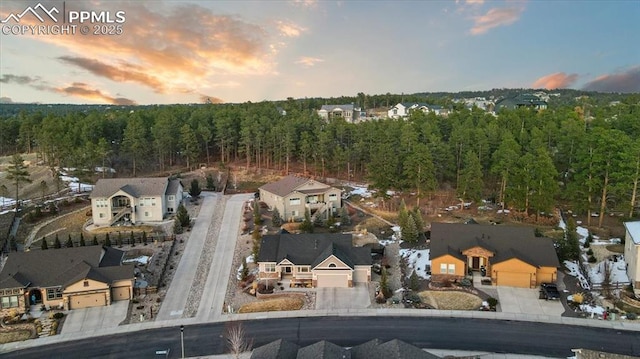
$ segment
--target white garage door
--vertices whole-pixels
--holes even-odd
[[[318,278],[317,283],[317,287],[348,287],[348,275],[340,274],[319,274],[317,278]]]
[[[368,273],[366,269],[355,269],[353,273],[353,278],[354,282],[359,283],[368,282]]]
[[[105,293],[94,293],[96,294],[76,295],[70,297],[70,309],[77,309],[93,307],[102,306],[106,306],[106,297]]]

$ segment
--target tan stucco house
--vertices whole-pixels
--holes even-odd
[[[470,224],[431,223],[431,247],[430,251],[432,280],[459,279],[465,276],[469,271],[479,271],[483,266],[494,285],[533,288],[545,282],[555,282],[557,278],[557,270],[559,262],[553,243],[551,239],[535,237],[534,229],[529,227],[497,226]]]
[[[296,221],[304,219],[305,212],[308,208],[313,219],[319,216],[322,219],[327,219],[330,215],[335,213],[341,206],[341,190],[336,188],[312,179],[290,175],[285,177],[278,181],[266,184],[259,188],[260,200],[264,202],[272,209],[277,209],[284,221]]]
[[[134,276],[134,265],[122,265],[124,252],[111,247],[93,246],[80,247],[43,250],[34,250],[27,252],[13,252],[9,254],[5,265],[0,274],[0,317],[15,309],[19,313],[27,312],[32,306],[44,305],[53,308],[61,308],[66,310],[109,305],[114,301],[131,299],[133,294]]]
[[[134,224],[162,221],[166,216],[176,212],[183,198],[183,187],[179,180],[164,177],[160,178],[131,178],[99,179],[90,195],[92,206],[92,214],[93,224],[97,226],[108,226],[113,225],[120,221],[130,222]]]
[[[640,221],[636,221],[632,222],[624,222],[626,232],[625,236],[624,257],[627,264],[627,274],[631,283],[636,290],[640,290]]]
[[[273,279],[280,280],[287,279],[294,283],[309,284],[315,287],[351,287],[356,283],[368,283],[371,279],[371,251],[366,247],[352,247],[352,235],[348,234],[279,234],[275,235],[265,235],[262,239],[257,262],[259,266],[259,279],[264,280]]]

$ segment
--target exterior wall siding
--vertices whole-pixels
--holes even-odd
[[[625,228],[626,230],[625,238],[624,257],[627,264],[627,274],[631,282],[636,289],[640,289],[640,245],[634,243],[633,239],[629,230]]]

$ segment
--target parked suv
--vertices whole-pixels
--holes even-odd
[[[559,300],[560,298],[560,294],[556,285],[552,283],[542,283],[540,287],[540,294],[539,298],[541,299],[550,300]]]

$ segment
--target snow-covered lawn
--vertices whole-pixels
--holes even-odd
[[[367,187],[364,187],[354,186],[352,191],[351,189],[350,194],[353,195],[357,195],[363,198],[368,198],[372,197],[372,192],[367,189]]]
[[[426,279],[430,279],[430,275],[426,272],[430,270],[431,263],[430,256],[430,249],[415,250],[417,249],[400,249],[400,256],[407,259],[408,268],[407,269],[407,275],[411,275],[414,269],[417,275],[421,278]]]
[[[143,265],[146,265],[148,262],[150,258],[149,256],[143,256],[145,255],[134,258],[130,258],[130,259],[123,260],[123,263],[132,263],[137,262]]]
[[[587,280],[582,274],[580,271],[578,262],[572,261],[564,260],[564,264],[567,269],[569,273],[568,274],[577,278],[582,288],[589,291],[590,287],[589,283]]]
[[[588,273],[589,278],[592,284],[601,284],[604,279],[605,267],[605,263],[609,266],[610,272],[610,281],[612,284],[619,283],[629,283],[629,279],[626,272],[626,264],[624,260],[620,257],[617,262],[606,260],[598,263],[592,266]]]

